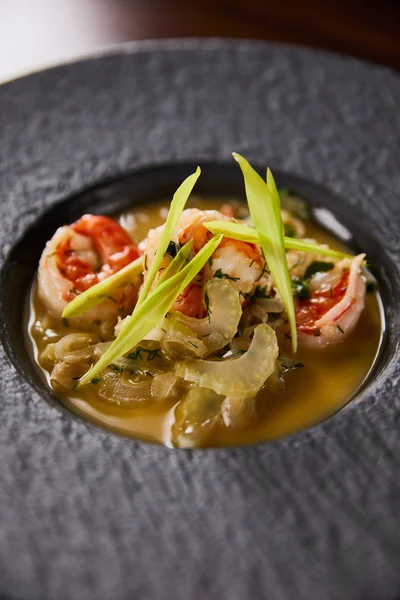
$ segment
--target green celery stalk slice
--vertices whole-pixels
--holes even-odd
[[[243,224],[230,221],[218,220],[203,223],[202,225],[215,235],[222,234],[226,237],[254,244],[260,244],[260,238],[254,228]],[[349,254],[328,248],[312,243],[285,236],[284,239],[285,248],[291,250],[315,253],[329,257],[344,258],[354,258]]]
[[[161,320],[170,309],[176,299],[190,282],[204,266],[219,244],[223,236],[219,235],[211,239],[183,269],[156,287],[127,321],[121,332],[106,352],[100,359],[80,380],[77,386],[79,388],[88,383],[102,370],[111,363],[125,354],[139,343]]]
[[[138,309],[147,296],[150,290],[159,269],[178,220],[190,195],[195,184],[201,173],[200,167],[197,167],[196,172],[186,178],[176,191],[171,202],[168,214],[157,250],[146,279],[137,302],[134,312]]]
[[[155,288],[165,281],[180,271],[186,263],[192,250],[193,245],[194,241],[190,239],[180,250],[162,274],[156,283],[154,289],[149,292],[152,294]],[[128,318],[124,323],[123,328],[128,324]]]
[[[143,258],[139,257],[134,261],[129,264],[103,281],[93,286],[84,292],[75,297],[72,301],[67,304],[62,314],[62,318],[70,318],[86,312],[93,307],[104,301],[106,297],[111,295],[113,289],[117,286],[125,281],[136,277],[142,273],[143,265]]]
[[[161,284],[168,279],[180,271],[184,266],[188,259],[193,247],[194,240],[189,240],[179,251],[171,262],[162,274],[157,282],[157,286]]]
[[[63,318],[70,318],[86,312],[93,307],[104,301],[105,297],[109,296],[114,288],[129,277],[135,277],[142,273],[143,267],[143,257],[140,257],[122,269],[101,282],[93,286],[72,300],[65,308],[62,315]],[[187,260],[191,251],[193,244],[193,240],[184,245],[159,279],[157,285],[161,283],[181,269]]]
[[[297,332],[293,296],[284,243],[284,228],[281,215],[279,195],[272,175],[268,168],[267,175],[267,182],[265,182],[244,158],[237,153],[233,153],[233,157],[238,162],[243,174],[247,198],[250,211],[256,230],[260,238],[260,243],[273,279],[278,289],[285,307],[290,326],[293,352],[297,351]]]

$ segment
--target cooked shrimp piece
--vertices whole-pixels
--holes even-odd
[[[122,227],[111,218],[103,216],[86,215],[71,225],[60,227],[45,247],[40,260],[38,272],[38,295],[52,316],[60,318],[65,307],[76,296],[119,270],[141,255],[136,244]],[[71,320],[76,327],[88,326],[95,321],[110,321],[110,326],[114,326],[118,316],[124,316],[132,309],[137,293],[137,282],[126,281],[114,291],[111,297],[81,316]]]
[[[172,309],[192,317],[204,317],[206,313],[204,294],[204,285],[207,280],[215,276],[228,279],[236,290],[244,295],[250,292],[261,275],[265,261],[258,246],[248,243],[224,237],[220,244],[202,271],[186,289],[173,305]],[[205,222],[215,220],[233,220],[217,210],[186,209],[182,213],[178,221],[172,240],[178,248],[193,239],[193,252],[197,253],[213,235],[204,226]],[[148,236],[141,246],[144,251],[144,260],[145,268],[149,269],[155,255],[162,232],[163,226],[150,231]],[[164,270],[172,258],[167,254],[159,271]]]
[[[299,336],[299,342],[311,347],[321,346],[341,342],[354,328],[365,305],[365,282],[360,269],[366,254],[361,254],[352,259],[347,258],[337,263],[332,271],[321,273],[313,277],[311,284],[311,297],[297,301],[296,312],[296,319]]]

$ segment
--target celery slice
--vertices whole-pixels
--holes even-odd
[[[220,234],[233,239],[255,244],[260,244],[260,238],[255,229],[247,225],[230,221],[218,220],[203,223],[203,226],[215,235]],[[286,249],[291,250],[313,253],[317,254],[341,259],[346,258],[353,258],[352,255],[298,239],[289,237],[284,237],[284,244]]]
[[[260,238],[260,243],[273,279],[278,289],[286,310],[290,326],[293,352],[297,350],[297,332],[293,296],[284,243],[284,228],[281,215],[279,195],[272,174],[268,168],[267,173],[267,182],[265,182],[244,158],[237,153],[233,153],[234,158],[238,162],[243,174],[247,198],[250,211],[256,230]]]
[[[86,312],[90,309],[102,302],[111,295],[113,290],[122,283],[130,281],[142,273],[143,265],[143,258],[139,257],[134,261],[129,264],[103,281],[93,286],[84,292],[75,297],[72,301],[67,304],[62,314],[62,318],[70,318]]]
[[[120,333],[106,352],[100,359],[80,380],[77,386],[78,388],[88,383],[97,376],[99,372],[133,348],[156,326],[170,309],[176,299],[190,282],[204,266],[219,244],[223,236],[216,236],[209,241],[188,264],[180,271],[159,285],[155,289],[142,303],[127,321]]]
[[[189,240],[180,250],[165,270],[160,277],[157,282],[157,286],[160,285],[165,281],[180,271],[183,267],[187,261],[192,250],[194,240]]]
[[[196,172],[186,178],[176,191],[171,202],[167,218],[164,225],[160,241],[158,245],[156,253],[150,268],[145,282],[143,286],[134,311],[134,314],[146,298],[150,290],[162,262],[165,253],[167,249],[179,218],[194,186],[201,173],[200,167],[197,167]]]
[[[254,335],[249,348],[240,358],[229,360],[212,360],[190,359],[179,362],[176,367],[176,374],[184,379],[202,387],[213,390],[216,394],[243,399],[255,396],[275,369],[275,362],[278,356],[278,347],[276,335],[273,329],[268,324],[259,324],[254,331]]]

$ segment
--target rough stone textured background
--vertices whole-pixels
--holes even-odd
[[[315,429],[282,441],[257,447],[215,451],[171,451],[122,439],[73,420],[44,403],[17,374],[3,353],[0,358],[0,597],[15,600],[129,599],[148,600],[180,599],[357,600],[392,600],[400,595],[400,463],[399,440],[400,409],[398,360],[392,351],[383,374],[349,408]],[[400,78],[389,70],[326,54],[282,46],[214,41],[206,42],[165,42],[127,46],[119,53],[42,72],[0,87],[0,224],[2,261],[11,245],[48,205],[87,184],[143,165],[190,159],[228,159],[233,148],[254,160],[310,178],[347,197],[354,210],[362,208],[373,225],[375,236],[384,240],[394,264],[400,259],[400,168]],[[388,324],[397,332],[397,308]],[[395,266],[391,277],[400,277]]]

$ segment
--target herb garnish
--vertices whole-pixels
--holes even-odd
[[[102,378],[96,377],[94,378],[89,382],[95,385],[96,385],[102,380],[100,379]]]
[[[238,281],[239,279],[239,277],[232,277],[227,274],[228,273],[223,273],[221,269],[217,269],[214,275],[215,278],[231,280],[232,281]]]
[[[284,224],[284,230],[285,236],[291,238],[295,238],[296,236],[296,232],[294,228],[289,224]]]
[[[321,272],[327,272],[333,269],[334,268],[334,264],[330,262],[318,261],[313,261],[308,267],[305,272],[303,277],[304,281],[309,279],[314,275]]]
[[[170,241],[166,250],[166,254],[168,254],[173,258],[176,256],[180,248],[180,245],[172,241]]]
[[[301,277],[294,276],[291,280],[292,289],[295,296],[300,299],[307,299],[311,297],[311,292],[308,283],[300,278]]]
[[[147,361],[150,361],[155,359],[159,354],[161,350],[159,349],[150,350],[139,346],[135,349],[135,351],[128,354],[126,358],[133,360],[140,359],[142,358],[142,354],[147,353]]]

